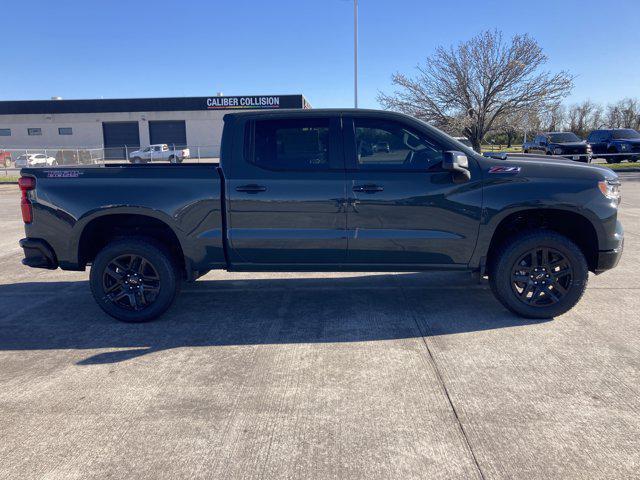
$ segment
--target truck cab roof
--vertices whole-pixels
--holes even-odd
[[[256,110],[237,112],[233,112],[225,114],[224,119],[262,116],[266,117],[281,116],[293,117],[304,116],[332,116],[339,115],[362,116],[375,116],[391,118],[401,118],[416,121],[416,118],[402,113],[384,110],[371,109],[339,108],[314,109],[288,109],[266,110]]]

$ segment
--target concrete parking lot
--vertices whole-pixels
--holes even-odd
[[[618,269],[592,278],[584,299],[567,315],[548,321],[526,321],[506,312],[492,296],[486,284],[477,284],[466,273],[336,274],[243,274],[211,273],[193,285],[187,285],[170,313],[153,324],[123,325],[102,314],[90,296],[86,273],[34,270],[23,267],[17,241],[23,233],[15,184],[0,187],[0,478],[58,479],[117,478],[333,478],[337,479],[480,478],[640,478],[640,174],[623,174],[622,217],[626,231],[626,250]]]

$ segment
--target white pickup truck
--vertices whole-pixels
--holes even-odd
[[[132,163],[145,163],[155,161],[167,161],[171,163],[181,163],[184,159],[188,159],[190,156],[190,150],[187,148],[175,149],[177,148],[171,148],[166,144],[155,144],[129,153],[129,161]]]

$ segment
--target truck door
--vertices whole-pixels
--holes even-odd
[[[158,161],[163,160],[163,153],[161,144],[153,147],[152,154],[152,158],[154,161]]]
[[[245,125],[244,158],[233,157],[227,179],[228,218],[227,223],[228,240],[231,246],[230,263],[238,269],[242,265],[271,265],[278,269],[306,269],[318,265],[342,264],[346,256],[346,182],[339,130],[339,117],[310,115],[287,119],[276,116],[267,120],[258,117]]]
[[[147,147],[142,150],[141,155],[140,155],[143,160],[152,160],[152,152],[151,154],[152,147]]]
[[[607,132],[603,131],[594,131],[589,135],[588,140],[592,148],[592,152],[595,154],[602,154],[606,153],[607,149],[607,145],[606,141],[607,137]]]
[[[545,139],[543,135],[539,135],[533,140],[533,144],[529,150],[533,150],[533,153],[536,153],[544,155],[546,151],[545,147],[546,145]]]
[[[471,181],[460,184],[454,184],[451,173],[442,169],[442,162],[446,148],[428,135],[399,121],[362,116],[344,119],[345,152],[347,172],[347,191],[350,207],[347,214],[348,246],[347,262],[351,264],[380,264],[390,268],[395,265],[405,268],[412,266],[467,265],[475,246],[480,222],[482,198],[480,172],[473,158],[469,158]]]

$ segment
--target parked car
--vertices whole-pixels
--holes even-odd
[[[18,157],[15,162],[15,168],[34,167],[41,167],[54,166],[58,164],[55,158],[44,154],[23,154]]]
[[[592,159],[592,155],[591,146],[584,140],[572,132],[548,132],[537,135],[532,142],[525,142],[523,145],[523,152],[550,155],[562,156],[569,159],[586,163],[590,163]]]
[[[129,153],[129,159],[131,163],[144,163],[156,161],[168,161],[171,163],[181,163],[184,159],[188,159],[190,156],[190,150],[187,148],[171,148],[166,144],[157,144]]]
[[[588,137],[588,141],[592,149],[595,156],[605,159],[609,163],[619,163],[625,159],[632,162],[636,162],[640,157],[640,133],[632,129],[606,129],[602,130],[595,130],[590,133]]]
[[[90,286],[96,301],[105,312],[122,321],[139,322],[157,317],[170,307],[182,281],[193,281],[213,268],[235,271],[370,271],[468,270],[489,278],[492,291],[505,307],[526,318],[551,318],[570,310],[583,295],[590,271],[600,273],[616,266],[623,251],[623,228],[617,219],[620,183],[616,173],[607,168],[541,156],[497,159],[455,150],[460,144],[429,124],[391,111],[344,110],[254,111],[225,115],[220,164],[150,165],[146,168],[113,164],[101,168],[79,167],[49,171],[27,167],[21,171],[22,213],[27,237],[21,240],[25,266],[80,271],[91,265]],[[358,154],[363,137],[372,144],[388,138],[392,151],[382,159]]]
[[[12,157],[11,153],[0,149],[0,166],[9,167],[11,166]]]

